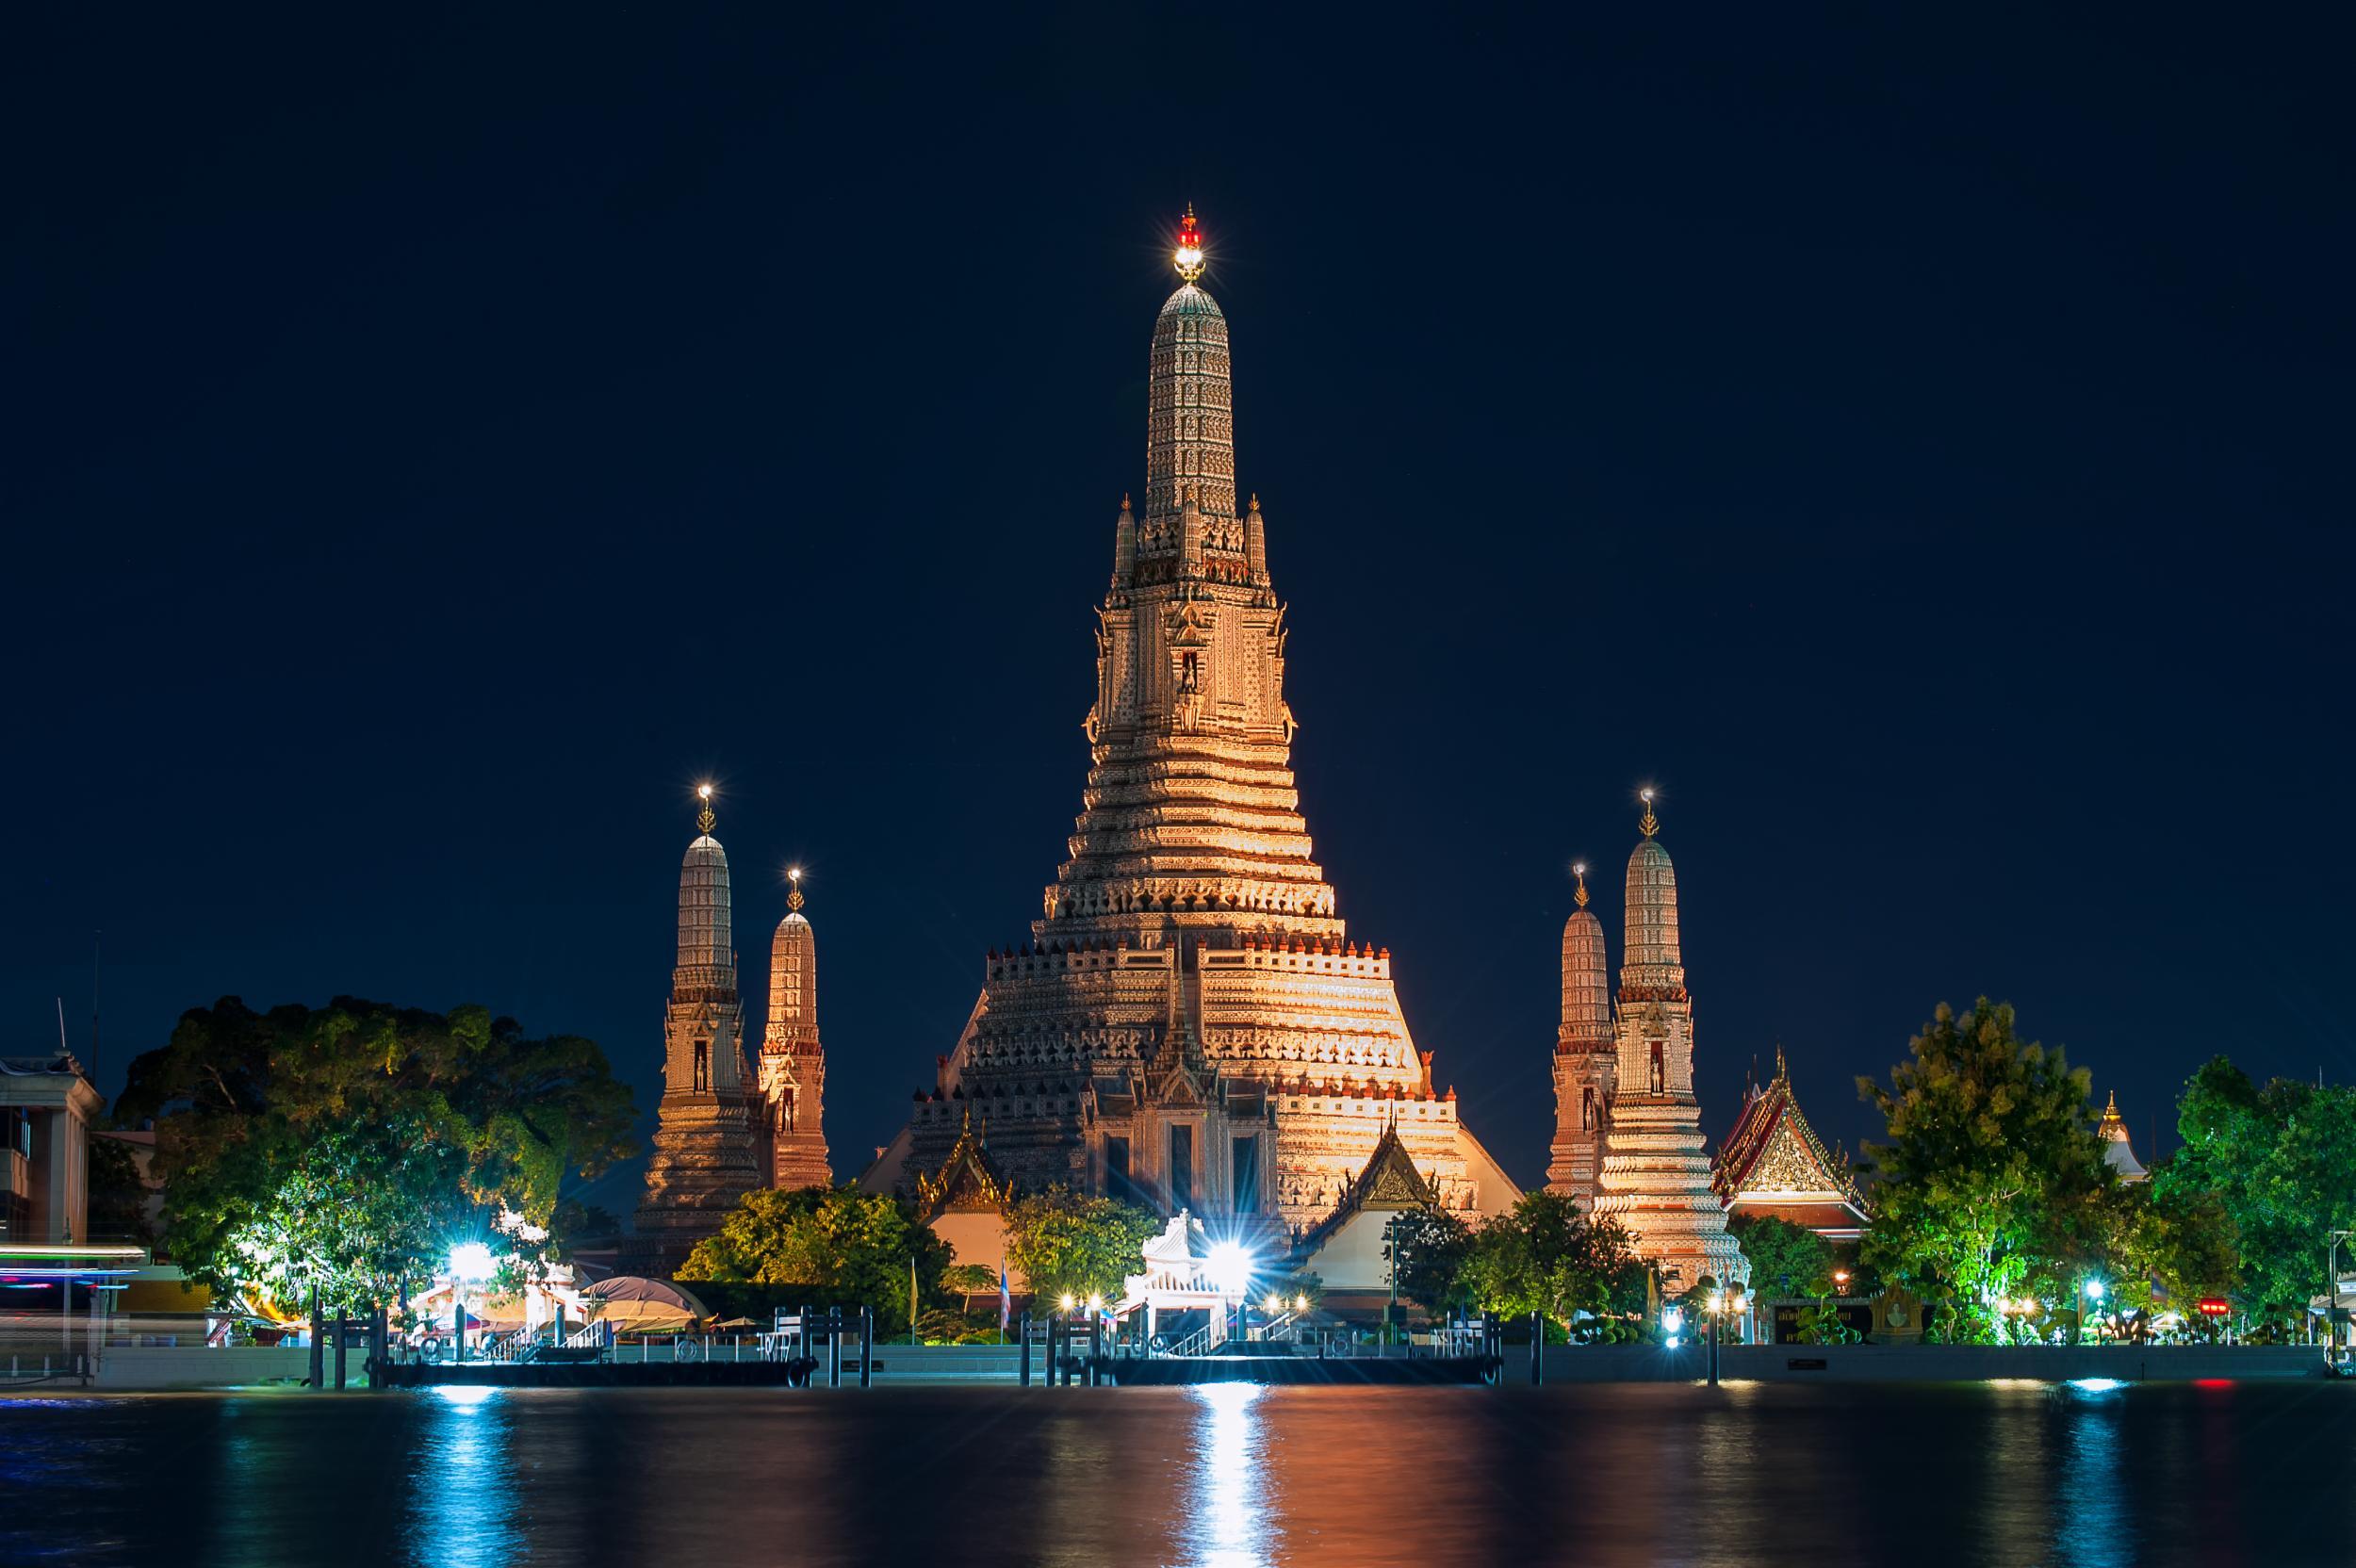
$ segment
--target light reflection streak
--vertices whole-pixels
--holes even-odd
[[[516,1473],[510,1450],[512,1402],[499,1398],[500,1390],[480,1386],[438,1385],[428,1404],[417,1443],[410,1457],[409,1556],[413,1562],[438,1568],[453,1565],[505,1564],[523,1557],[526,1545],[517,1526]]]
[[[1254,1407],[1265,1391],[1257,1384],[1212,1383],[1193,1386],[1189,1391],[1202,1407],[1196,1439],[1196,1506],[1182,1537],[1192,1550],[1188,1560],[1213,1568],[1242,1568],[1272,1562],[1277,1533],[1270,1523],[1265,1432],[1260,1413]]]
[[[2126,1568],[2136,1560],[2136,1529],[2128,1511],[2122,1483],[2119,1424],[2125,1401],[2116,1392],[2126,1385],[2115,1379],[2081,1379],[2068,1384],[2078,1396],[2068,1399],[2064,1414],[2068,1434],[2060,1497],[2059,1557],[2086,1568]]]

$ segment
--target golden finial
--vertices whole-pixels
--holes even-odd
[[[1577,907],[1583,910],[1589,903],[1589,894],[1584,884],[1584,876],[1587,868],[1583,862],[1577,862],[1571,867],[1578,881],[1575,896]]]
[[[788,874],[791,886],[788,902],[790,911],[798,912],[803,906],[805,900],[800,889],[800,882],[803,873],[799,866],[789,867]]]
[[[1660,824],[1653,808],[1655,792],[1650,786],[1640,791],[1640,798],[1644,804],[1644,813],[1640,823],[1640,828],[1646,839],[1656,837]]]
[[[1783,1048],[1778,1040],[1775,1049],[1776,1073],[1775,1078],[1778,1082],[1787,1081],[1788,1070]]]
[[[1190,202],[1179,229],[1177,248],[1173,254],[1173,266],[1185,283],[1191,285],[1201,276],[1204,269],[1204,254],[1198,223]]]
[[[699,786],[696,792],[702,804],[697,819],[697,825],[700,832],[708,836],[715,825],[716,818],[711,805],[714,790],[711,783],[707,782]]]

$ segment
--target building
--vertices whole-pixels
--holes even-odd
[[[1059,1184],[1200,1217],[1211,1233],[1283,1242],[1305,1233],[1337,1209],[1388,1128],[1441,1205],[1467,1217],[1497,1212],[1519,1194],[1461,1119],[1399,1010],[1389,950],[1350,939],[1334,891],[1314,856],[1288,759],[1296,720],[1284,694],[1289,635],[1271,573],[1268,525],[1256,498],[1237,502],[1227,321],[1203,287],[1201,234],[1189,213],[1175,257],[1182,281],[1158,312],[1149,359],[1147,469],[1141,509],[1125,498],[1113,522],[1112,578],[1095,617],[1096,695],[1084,723],[1091,761],[1069,851],[1022,943],[983,958],[978,997],[962,1032],[861,1184],[913,1195],[949,1162],[970,1126],[985,1126],[992,1166],[1018,1193]]]
[[[759,1068],[761,1160],[770,1186],[786,1189],[832,1184],[822,1117],[825,1061],[816,1021],[814,933],[804,914],[800,867],[790,870],[789,911],[777,928],[772,947],[768,1015]]]
[[[2103,1141],[2103,1159],[2116,1173],[2120,1183],[2130,1184],[2149,1181],[2149,1170],[2137,1158],[2133,1151],[2128,1129],[2118,1108],[2114,1089],[2098,1125],[2098,1135]]]
[[[55,1054],[0,1057],[0,1244],[60,1244],[88,1241],[90,1124],[106,1103],[74,1055],[63,1052]]]
[[[1561,1015],[1553,1065],[1557,1113],[1546,1189],[1572,1197],[1582,1209],[1592,1209],[1603,1154],[1609,1108],[1616,1084],[1617,1050],[1612,1027],[1605,938],[1600,922],[1588,908],[1584,864],[1575,866],[1577,908],[1565,923],[1561,953]]]
[[[1763,1086],[1753,1085],[1714,1161],[1714,1183],[1731,1219],[1753,1214],[1781,1218],[1840,1244],[1858,1240],[1870,1217],[1845,1156],[1828,1153],[1795,1102],[1782,1049],[1777,1048],[1774,1081]]]
[[[712,786],[700,789],[699,832],[683,858],[679,879],[677,958],[664,1028],[663,1085],[652,1153],[631,1240],[623,1250],[624,1266],[630,1272],[667,1279],[679,1267],[697,1242],[713,1233],[744,1193],[768,1183],[756,1159],[754,1087],[745,1070],[728,859],[712,830]]]
[[[1726,1218],[1704,1146],[1693,1077],[1694,1041],[1692,1002],[1682,960],[1676,878],[1670,858],[1658,841],[1652,791],[1645,790],[1641,840],[1628,865],[1624,911],[1626,946],[1617,1000],[1615,1081],[1593,1212],[1614,1219],[1628,1232],[1637,1253],[1657,1266],[1672,1294],[1692,1289],[1706,1276],[1722,1285],[1748,1282],[1749,1266],[1726,1227]]]

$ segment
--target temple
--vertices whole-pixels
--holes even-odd
[[[2121,1183],[2130,1184],[2149,1181],[2150,1171],[2137,1158],[2133,1150],[2127,1126],[2118,1108],[2114,1089],[2098,1125],[2098,1135],[2103,1143],[2103,1157]]]
[[[1846,1158],[1828,1153],[1795,1102],[1782,1049],[1777,1048],[1775,1077],[1766,1086],[1752,1086],[1734,1125],[1721,1143],[1714,1168],[1715,1186],[1731,1218],[1750,1215],[1774,1217],[1811,1231],[1831,1242],[1857,1241],[1870,1218]]]
[[[644,1194],[624,1256],[630,1271],[667,1279],[748,1190],[767,1184],[756,1159],[754,1115],[742,1042],[742,1012],[733,943],[729,871],[725,850],[712,834],[712,785],[700,788],[699,833],[687,849],[679,877],[677,959],[664,1029],[663,1087]]]
[[[1614,1219],[1628,1231],[1637,1253],[1659,1269],[1664,1287],[1673,1294],[1693,1289],[1706,1278],[1723,1285],[1747,1282],[1750,1267],[1726,1228],[1726,1218],[1705,1151],[1693,1076],[1693,1023],[1681,952],[1676,879],[1670,858],[1657,840],[1659,826],[1650,789],[1644,791],[1643,838],[1628,861],[1624,909],[1626,945],[1617,999],[1615,1080],[1593,1212]]]
[[[946,1168],[973,1129],[985,1127],[990,1169],[1018,1191],[1062,1184],[1194,1216],[1215,1233],[1281,1246],[1304,1236],[1338,1209],[1387,1135],[1441,1206],[1468,1217],[1499,1211],[1519,1194],[1465,1126],[1401,1016],[1389,949],[1351,940],[1301,816],[1289,758],[1296,719],[1284,695],[1289,635],[1271,575],[1268,526],[1256,498],[1237,504],[1227,319],[1203,287],[1202,234],[1189,211],[1174,259],[1182,281],[1158,312],[1149,357],[1147,465],[1140,509],[1125,498],[1113,522],[1111,580],[1095,617],[1096,693],[1084,725],[1091,763],[1067,855],[1022,943],[986,956],[972,1016],[861,1185],[915,1196]]]
[[[1547,1174],[1547,1189],[1572,1197],[1582,1209],[1592,1209],[1604,1150],[1608,1112],[1615,1087],[1617,1056],[1612,1026],[1604,931],[1589,907],[1583,863],[1573,868],[1578,880],[1575,909],[1563,928],[1561,962],[1561,1016],[1553,1064],[1557,1115]]]
[[[816,1020],[814,932],[802,911],[801,868],[790,869],[789,912],[777,925],[772,946],[768,1015],[759,1068],[760,1106],[763,1164],[769,1185],[784,1189],[832,1184],[822,1119],[825,1060]]]

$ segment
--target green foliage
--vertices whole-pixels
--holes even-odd
[[[151,1246],[157,1240],[146,1208],[151,1196],[132,1145],[113,1136],[94,1135],[88,1140],[88,1192],[87,1234],[75,1239],[98,1241],[123,1241]]]
[[[166,1190],[161,1246],[193,1279],[223,1288],[254,1283],[301,1294],[317,1279],[337,1302],[381,1301],[428,1279],[454,1242],[485,1238],[484,1213],[511,1212],[535,1227],[550,1226],[565,1182],[594,1177],[632,1152],[630,1099],[595,1043],[575,1037],[526,1037],[517,1023],[471,1005],[442,1015],[340,997],[320,1010],[286,1004],[261,1015],[231,997],[184,1015],[167,1046],[136,1058],[115,1117],[123,1125],[153,1118],[158,1137],[152,1169]],[[542,1249],[503,1233],[490,1239],[510,1254]]]
[[[2234,1286],[2207,1292],[2233,1295],[2244,1309],[2262,1315],[2298,1311],[2325,1286],[2327,1233],[2356,1226],[2356,1089],[2278,1079],[2261,1087],[2221,1055],[2196,1070],[2179,1102],[2179,1131],[2184,1146],[2158,1170],[2153,1184],[2158,1206],[2195,1217],[2183,1221],[2201,1260],[2189,1272]],[[2237,1267],[2229,1271],[2217,1267],[2215,1254],[2230,1248]],[[2214,1204],[2214,1216],[2202,1217],[2203,1202]]]
[[[1439,1316],[1473,1305],[1466,1271],[1472,1254],[1473,1235],[1466,1224],[1453,1215],[1438,1211],[1408,1210],[1396,1213],[1384,1225],[1384,1247],[1399,1298],[1422,1305],[1427,1312]]]
[[[1000,1275],[996,1267],[982,1264],[953,1264],[944,1270],[941,1283],[945,1291],[960,1295],[995,1294],[999,1288]]]
[[[1599,1319],[1642,1311],[1645,1298],[1645,1269],[1632,1252],[1626,1232],[1612,1219],[1590,1219],[1564,1195],[1542,1191],[1526,1195],[1510,1213],[1496,1217],[1474,1235],[1463,1277],[1464,1293],[1475,1307],[1512,1317],[1538,1312],[1549,1320],[1568,1325],[1582,1312]]]
[[[686,1283],[752,1284],[783,1288],[786,1304],[872,1308],[878,1335],[902,1337],[908,1331],[911,1259],[919,1285],[918,1312],[952,1304],[941,1282],[954,1253],[902,1200],[848,1188],[810,1187],[791,1190],[759,1189],[746,1193],[714,1234],[697,1245],[675,1276]]]
[[[1162,1225],[1148,1210],[1112,1199],[1077,1194],[1060,1186],[1017,1200],[1006,1211],[1006,1255],[1010,1266],[1021,1273],[1034,1298],[1049,1301],[1069,1294],[1079,1299],[1098,1294],[1109,1301],[1120,1298],[1128,1276],[1141,1271],[1143,1244],[1162,1230]]]
[[[1837,1308],[1820,1302],[1802,1308],[1797,1315],[1797,1331],[1801,1342],[1811,1345],[1842,1345],[1861,1342],[1865,1335],[1844,1323]]]
[[[1751,1266],[1751,1290],[1766,1299],[1828,1296],[1834,1288],[1831,1277],[1838,1257],[1832,1245],[1810,1230],[1773,1216],[1742,1215],[1730,1221],[1728,1228]]]
[[[2066,1294],[2083,1269],[2097,1266],[2108,1223],[2101,1203],[2116,1184],[2095,1133],[2086,1071],[2070,1069],[2062,1053],[2017,1038],[2013,1009],[1983,1000],[1959,1019],[1946,1004],[1910,1044],[1911,1060],[1893,1068],[1890,1087],[1860,1077],[1859,1093],[1884,1115],[1889,1141],[1866,1150],[1881,1176],[1874,1190],[1875,1220],[1865,1240],[1864,1261],[1924,1295],[1951,1297],[1959,1337],[1994,1337],[1997,1298],[2023,1293]]]

